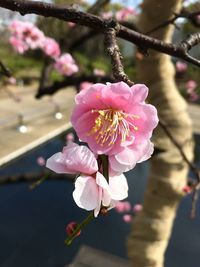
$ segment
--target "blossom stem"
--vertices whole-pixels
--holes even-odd
[[[90,223],[94,218],[94,212],[92,212],[94,211],[90,212],[88,216],[79,224],[77,226],[72,233],[64,242],[65,244],[69,246],[76,237],[78,233]]]
[[[37,181],[33,183],[29,186],[29,189],[32,190],[34,189],[47,179],[49,177],[49,173],[46,174],[41,178]]]
[[[106,179],[108,183],[109,181],[109,169],[108,156],[106,155],[102,155],[100,156],[101,158],[103,170],[103,175]]]

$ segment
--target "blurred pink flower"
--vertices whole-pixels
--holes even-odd
[[[141,204],[135,204],[133,207],[133,212],[138,213],[138,212],[142,211],[143,207]]]
[[[88,143],[89,147],[97,154],[106,154],[110,156],[109,159],[111,167],[116,173],[113,174],[121,173],[128,170],[138,162],[140,162],[149,158],[153,150],[153,146],[150,140],[153,129],[157,126],[158,122],[157,112],[154,106],[145,103],[144,100],[146,99],[148,92],[148,88],[144,85],[140,84],[136,84],[130,87],[124,82],[117,82],[119,83],[96,84],[86,90],[81,91],[75,98],[76,105],[73,111],[71,119],[72,124],[81,140]]]
[[[188,64],[180,61],[177,61],[176,64],[176,70],[178,73],[182,73],[186,71],[188,67],[187,65]]]
[[[186,89],[187,93],[189,96],[189,100],[193,102],[194,101],[198,100],[199,99],[199,95],[195,92],[195,90],[197,86],[197,85],[196,81],[192,80],[189,80],[186,84]]]
[[[29,48],[27,44],[13,36],[12,35],[9,39],[9,43],[12,45],[15,50],[16,51],[20,54],[22,54],[28,50]]]
[[[100,76],[100,77],[105,75],[105,71],[101,69],[96,69],[96,67],[93,71],[94,75],[99,76]]]
[[[197,86],[197,85],[196,81],[192,80],[189,80],[186,84],[187,93],[189,91],[190,92],[195,90]]]
[[[127,223],[131,223],[133,219],[132,215],[128,214],[124,214],[126,215],[123,215],[123,221]]]
[[[66,136],[66,141],[69,142],[73,142],[75,138],[73,133],[68,133]]]
[[[126,201],[121,201],[117,202],[115,206],[115,210],[119,213],[129,212],[131,210],[131,206],[130,202]]]
[[[92,83],[87,81],[83,81],[85,82],[80,83],[79,88],[81,90],[88,89],[94,84]]]
[[[16,85],[17,81],[15,77],[9,77],[7,81],[8,81],[8,83],[12,85]]]
[[[80,146],[74,143],[69,143],[69,145],[64,147],[62,152],[57,153],[50,157],[47,161],[46,166],[50,169],[58,173],[69,173],[71,174],[80,173],[80,176],[76,179],[75,184],[75,189],[73,195],[74,200],[79,207],[88,210],[94,210],[94,215],[97,216],[100,210],[102,205],[106,207],[110,208],[114,207],[116,200],[121,200],[127,197],[128,193],[128,187],[126,179],[124,175],[109,177],[109,185],[105,178],[98,170],[98,164],[96,159],[93,153],[85,146]]]
[[[54,65],[55,69],[61,73],[62,74],[68,76],[70,76],[75,73],[78,72],[79,69],[74,60],[72,56],[68,53],[61,55],[60,57],[56,59],[56,61]]]
[[[115,16],[118,21],[125,21],[129,20],[133,18],[133,16],[136,16],[137,15],[136,11],[132,8],[131,7],[127,7],[125,8],[120,9],[122,10],[117,11]]]
[[[56,58],[60,56],[61,51],[60,50],[59,44],[52,38],[45,37],[47,38],[44,38],[42,45],[42,47],[41,47],[44,53],[48,56],[52,58]]]
[[[111,11],[107,11],[109,12],[103,12],[101,15],[103,19],[111,19],[113,16],[113,12]]]
[[[76,23],[70,22],[67,23],[70,28],[74,28],[72,27],[76,26]]]
[[[16,20],[10,23],[9,27],[10,33],[11,31],[11,36],[9,40],[11,44],[17,52],[21,53],[22,54],[29,49],[32,49],[41,48],[42,44],[43,41],[45,37],[43,32],[39,30],[36,26],[29,22],[24,22]]]

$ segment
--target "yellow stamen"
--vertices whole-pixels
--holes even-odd
[[[95,112],[99,114],[95,119],[95,123],[88,135],[95,135],[95,138],[96,142],[102,146],[106,143],[109,146],[113,145],[116,141],[119,135],[121,136],[121,142],[123,142],[130,136],[130,132],[132,129],[136,131],[138,131],[138,127],[133,124],[133,123],[126,120],[127,118],[131,118],[132,120],[136,119],[140,119],[138,115],[131,115],[123,112],[123,111],[111,109],[107,109],[103,110],[93,110],[90,112],[95,113]]]

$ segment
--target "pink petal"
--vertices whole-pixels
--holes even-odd
[[[96,172],[98,170],[98,166],[97,161],[94,155],[86,146],[82,146],[76,145],[67,149],[68,146],[66,146],[64,150],[65,156],[65,162],[67,167],[76,171],[77,172],[88,174],[92,174]]]
[[[48,159],[47,159],[46,163],[46,167],[52,170],[57,173],[65,173],[74,174],[77,172],[68,168],[67,167],[65,163],[65,155],[64,157],[63,153],[59,152],[60,153],[57,153],[52,156]]]
[[[132,96],[132,93],[129,86],[125,83],[123,82],[120,82],[116,83],[107,83],[107,86],[104,87],[102,91],[102,100],[108,108],[109,107],[111,106],[112,108],[122,110],[127,104],[127,103]]]
[[[63,148],[63,152],[61,153],[62,152],[57,153],[48,159],[46,165],[48,168],[58,173],[71,173],[69,174],[76,173],[92,174],[94,173],[98,170],[98,166],[97,161],[94,154],[85,146],[80,146],[72,142]]]
[[[146,97],[147,99],[148,91],[150,89],[143,84],[136,84],[131,87],[131,88],[133,96],[133,101],[134,103],[139,102],[137,103],[145,101]]]
[[[73,192],[73,196],[74,200],[79,207],[82,208],[86,210],[93,210],[98,206],[99,200],[99,192],[98,187],[94,178],[90,176],[79,176],[76,180],[75,185],[75,189]]]

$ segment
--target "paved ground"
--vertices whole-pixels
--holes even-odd
[[[52,102],[52,98],[47,96],[37,101],[34,97],[35,92],[33,87],[19,88],[10,87],[9,90],[15,93],[16,96],[21,98],[21,102],[17,102],[10,98],[5,91],[1,90],[0,93],[0,99],[1,103],[0,108],[0,134],[2,138],[0,140],[0,166],[12,159],[51,138],[65,130],[69,127],[69,119],[73,105],[73,101],[75,93],[73,89],[62,90],[53,97],[53,104]],[[59,105],[62,115],[62,119],[56,119],[55,114]],[[18,130],[21,124],[21,130],[25,129],[22,125],[27,126],[27,132],[23,133]],[[58,117],[60,114],[56,113]]]

